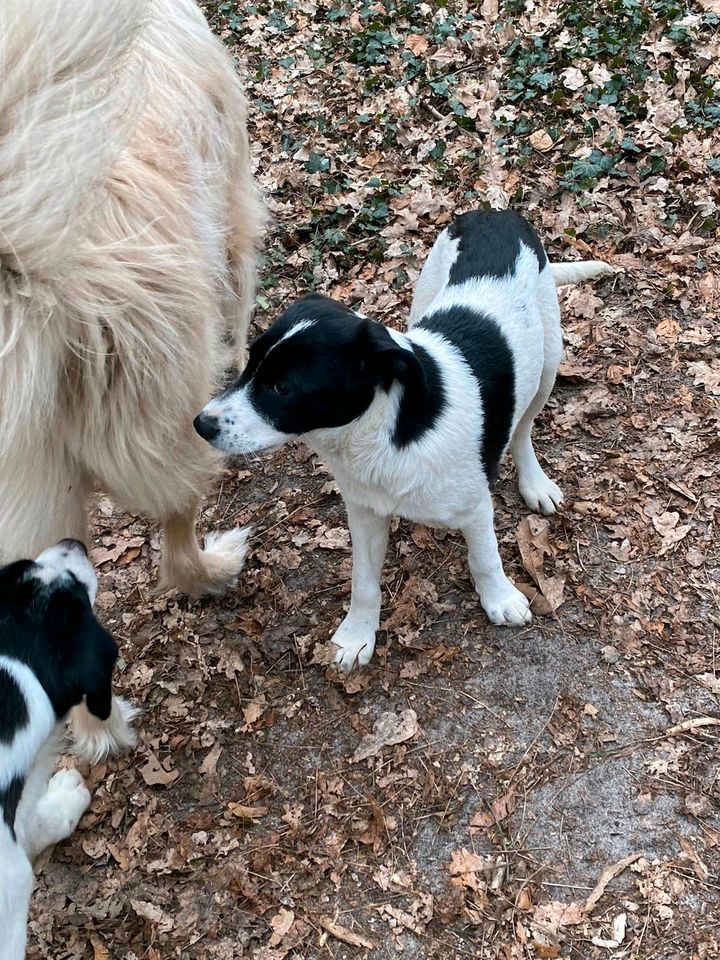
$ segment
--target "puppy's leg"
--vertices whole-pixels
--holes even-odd
[[[355,665],[364,666],[369,662],[374,651],[376,631],[379,627],[381,604],[380,577],[388,540],[390,517],[378,515],[372,511],[349,500],[346,504],[353,551],[352,587],[350,608],[344,620],[332,638],[332,642],[339,647],[335,660],[342,671],[350,671]]]
[[[551,515],[562,502],[563,495],[559,487],[549,479],[538,462],[532,442],[531,435],[534,420],[544,407],[552,391],[558,366],[562,357],[562,336],[556,290],[548,288],[553,279],[548,273],[548,277],[542,277],[540,306],[544,327],[544,363],[540,383],[536,394],[517,425],[510,445],[510,449],[517,469],[519,489],[522,497],[531,511]]]
[[[29,907],[34,881],[32,866],[22,846],[14,840],[4,823],[0,823],[0,928],[2,939],[0,952],[5,960],[24,960],[26,947],[27,925]]]
[[[73,832],[90,803],[91,798],[82,778],[77,771],[69,769],[59,771],[51,776],[55,761],[60,751],[64,732],[64,725],[59,723],[39,752],[27,778],[16,814],[15,827],[17,840],[32,862],[44,849],[67,837]]]
[[[470,569],[482,606],[491,622],[497,625],[515,625],[528,622],[531,618],[529,601],[512,583],[506,576],[503,570],[493,523],[493,507],[489,490],[485,489],[475,510],[462,525],[462,531],[468,546],[468,557]]]

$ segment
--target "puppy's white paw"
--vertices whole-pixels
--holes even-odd
[[[559,487],[541,471],[528,480],[524,479],[519,485],[520,493],[529,509],[533,512],[548,515],[554,513],[563,501],[563,494]]]
[[[519,625],[529,622],[532,618],[529,601],[507,578],[503,577],[491,586],[478,591],[480,596],[482,606],[491,622],[496,625]]]
[[[38,825],[43,836],[46,847],[69,836],[73,833],[91,801],[91,795],[87,788],[81,775],[75,769],[63,769],[54,774],[48,784],[46,792],[38,803],[36,810]]]
[[[331,642],[338,647],[334,662],[342,672],[348,672],[357,667],[366,666],[371,660],[375,644],[375,633],[355,629],[342,623],[332,638]]]

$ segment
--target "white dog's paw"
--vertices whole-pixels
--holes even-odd
[[[521,495],[527,506],[532,512],[547,515],[554,513],[563,501],[563,494],[559,487],[541,471],[540,471],[529,480],[520,481],[519,487]]]
[[[46,792],[37,804],[36,814],[47,847],[71,835],[91,802],[91,795],[87,788],[81,775],[74,769],[62,769],[53,775],[48,784]]]
[[[357,667],[366,666],[371,660],[375,644],[375,632],[368,633],[350,628],[342,624],[332,638],[331,642],[338,647],[334,662],[342,672],[348,672]]]
[[[529,601],[507,578],[503,578],[479,592],[482,606],[491,622],[496,625],[519,625],[529,622],[532,618]]]

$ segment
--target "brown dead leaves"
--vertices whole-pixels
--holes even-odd
[[[516,533],[516,537],[524,567],[531,576],[539,591],[524,591],[532,603],[532,610],[539,615],[555,612],[563,602],[566,577],[558,574],[545,574],[543,567],[546,556],[553,559],[557,552],[550,542],[550,524],[548,519],[531,514],[520,521]]]
[[[373,726],[373,732],[364,736],[351,759],[350,763],[357,763],[380,754],[384,747],[401,743],[415,737],[419,730],[416,712],[409,708],[398,713],[390,711],[382,713]]]

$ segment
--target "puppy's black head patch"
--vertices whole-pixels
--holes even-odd
[[[343,426],[360,417],[372,403],[377,387],[388,391],[395,380],[402,381],[421,372],[414,353],[397,344],[384,326],[361,316],[336,301],[322,295],[311,295],[296,302],[263,334],[251,345],[248,364],[241,377],[226,392],[225,396],[245,387],[254,410],[279,433],[298,436],[319,429]]]
[[[117,647],[112,637],[96,620],[91,605],[87,587],[71,574],[59,579],[49,579],[43,575],[43,568],[31,561],[22,560],[0,569],[0,654],[22,662],[32,669],[49,698],[57,717],[62,717],[86,696],[89,710],[101,719],[108,719],[111,707],[111,675],[117,655]],[[15,714],[16,727],[24,725],[21,712]]]

